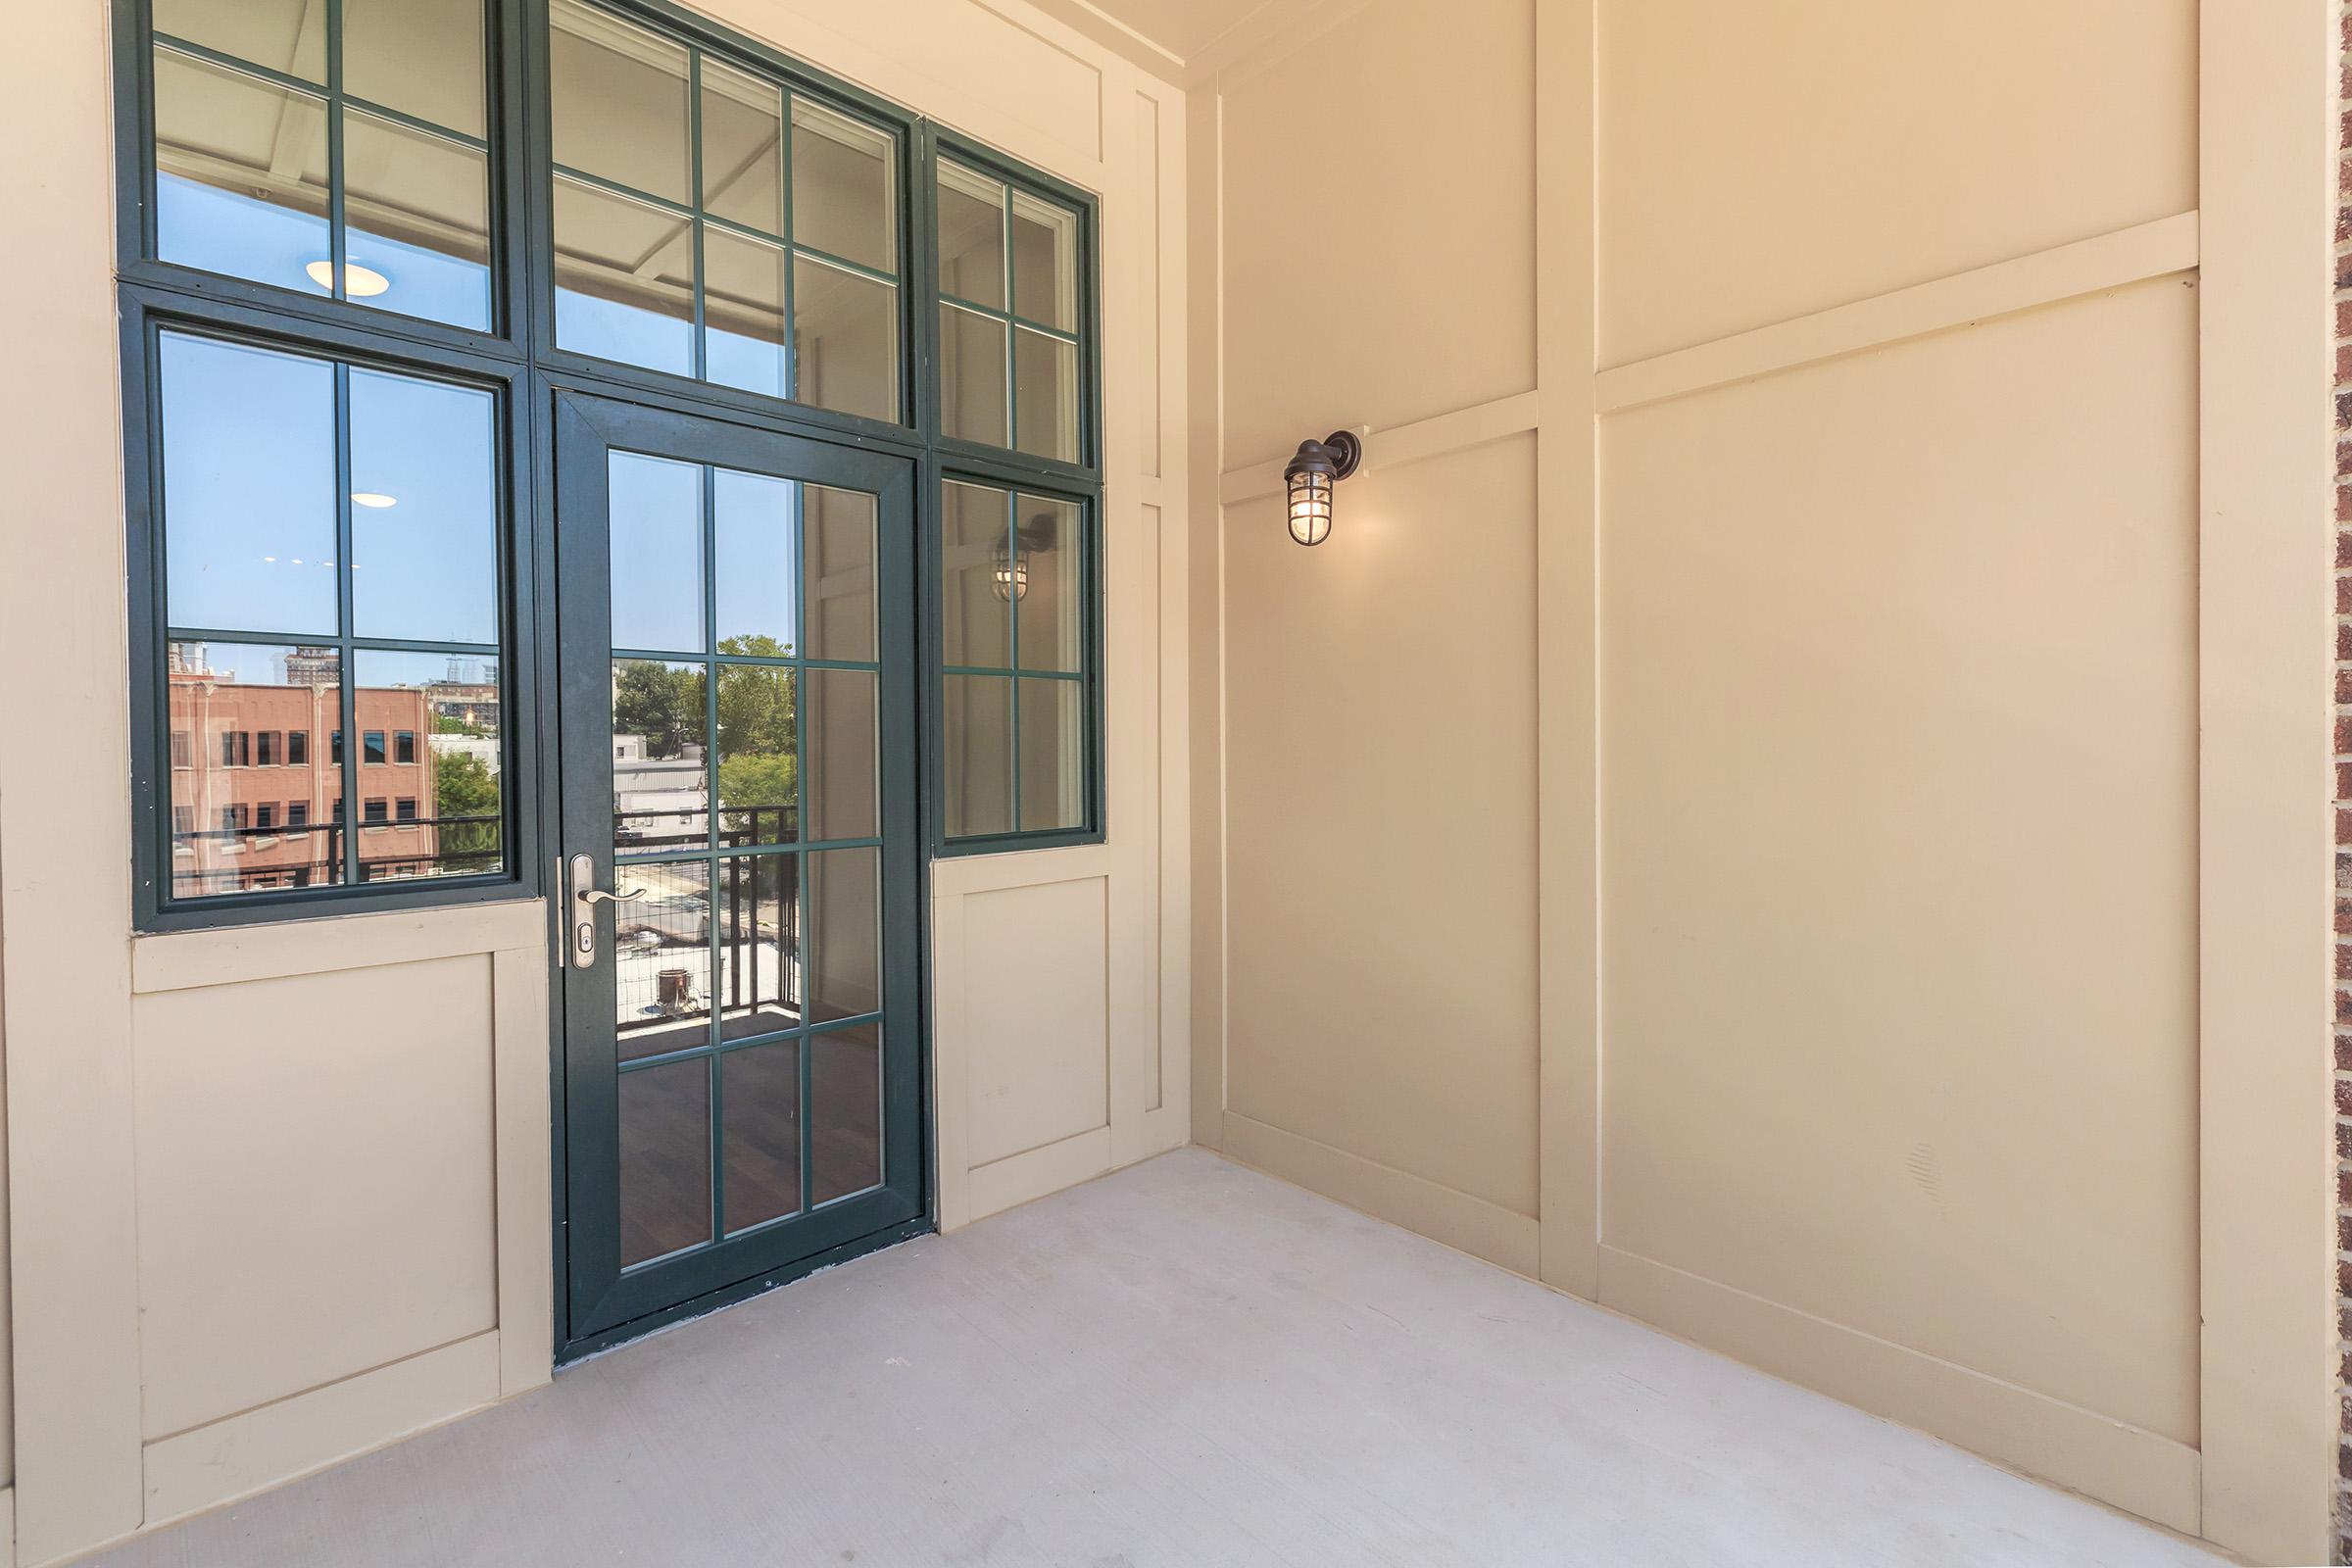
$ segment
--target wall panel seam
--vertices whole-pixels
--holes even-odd
[[[2194,211],[1853,302],[1836,308],[1601,370],[1595,378],[1598,411],[1606,415],[1901,341],[2193,269],[2200,258],[2200,214]]]

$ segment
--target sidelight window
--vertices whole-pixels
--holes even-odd
[[[263,763],[305,761],[309,730],[323,727],[335,738],[333,768],[301,781],[313,794],[287,808],[289,830],[308,822],[313,802],[348,786],[342,733],[360,726],[363,763],[386,761],[386,733],[430,731],[435,702],[458,691],[494,715],[499,705],[478,701],[500,662],[498,398],[487,389],[205,333],[165,328],[150,345],[159,433],[154,479],[163,569],[157,587],[162,658],[151,675],[163,726],[219,737],[196,756],[218,765],[171,770],[171,805],[218,816],[236,774]],[[330,828],[284,832],[270,847],[174,826],[166,906],[286,886],[325,889],[368,879],[368,848]],[[416,872],[427,876],[492,876],[506,867],[496,722],[488,746],[422,758],[437,828]]]

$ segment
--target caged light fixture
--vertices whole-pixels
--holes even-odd
[[[992,551],[993,586],[996,597],[1006,603],[1017,603],[1025,599],[1029,590],[1033,555],[1041,549],[1051,551],[1053,547],[1053,522],[1050,515],[1041,513],[1027,524],[1015,528],[1010,541],[1000,541]]]
[[[1302,546],[1316,546],[1328,536],[1333,522],[1333,490],[1336,483],[1355,472],[1361,457],[1361,443],[1355,432],[1342,429],[1319,441],[1302,442],[1285,471],[1288,500],[1288,525],[1292,538]]]

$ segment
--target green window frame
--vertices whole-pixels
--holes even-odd
[[[920,477],[917,634],[925,669],[925,838],[932,857],[1099,841],[1103,833],[1099,210],[1095,198],[664,0],[480,0],[478,116],[470,83],[401,70],[366,52],[404,14],[322,0],[315,28],[282,59],[206,19],[246,15],[169,0],[114,0],[118,248],[130,573],[135,921],[141,930],[176,929],[540,894],[557,784],[534,737],[554,724],[554,586],[552,376],[592,391],[766,424],[914,459]],[[360,635],[345,569],[332,634],[182,624],[169,606],[162,348],[167,337],[218,342],[330,366],[335,390],[336,562],[351,560],[349,383],[376,373],[485,391],[496,409],[496,631],[488,642],[413,644]],[[340,881],[309,887],[251,862],[240,890],[174,890],[174,764],[209,764],[223,742],[169,715],[172,646],[199,633],[302,654],[330,647],[349,686],[368,652],[467,657],[488,668],[501,706],[499,864],[473,874],[418,876],[393,865],[369,872],[349,848]],[[780,105],[782,190],[771,221],[731,208],[695,169],[684,196],[602,182],[691,231],[692,362],[673,371],[567,347],[557,330],[556,182],[596,186],[599,172],[556,161],[554,8],[579,4],[682,52],[698,167],[709,88],[757,84]],[[939,512],[950,475],[1072,507],[1083,538],[1070,563],[1082,632],[1068,669],[1002,668],[1000,678],[1074,694],[1066,808],[1031,830],[950,834],[942,808]],[[294,267],[181,242],[170,209],[192,179],[240,200],[237,178],[211,173],[179,84],[198,76],[246,107],[267,102],[312,131],[314,147],[276,150],[271,189],[248,191],[323,265]],[[889,289],[890,397],[836,406],[783,396],[811,387],[798,312],[807,276]],[[783,256],[783,382],[762,391],[710,376],[710,248],[766,245]],[[480,282],[479,305],[415,304],[363,275],[373,246],[417,235],[387,228],[383,135],[429,153],[460,209],[436,228],[443,302]],[[395,726],[358,713],[348,696],[291,723],[273,715],[241,726],[284,731],[276,765],[315,768],[325,781],[304,811],[312,832],[360,839],[363,770],[386,763],[342,737]],[[793,195],[794,140],[808,133],[864,146],[887,165],[887,252],[803,222]],[[942,294],[936,208],[942,164],[1002,189],[1005,231],[1002,303]],[[952,434],[942,421],[940,318],[946,308],[990,319],[1007,335],[1002,433]],[[1057,293],[1023,292],[1012,224],[1039,219],[1069,263]],[[1023,382],[1019,344],[1053,373]],[[171,121],[170,168],[158,158],[159,113]]]

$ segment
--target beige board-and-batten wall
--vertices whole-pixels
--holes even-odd
[[[1195,378],[1196,458],[1197,1138],[1375,1213],[2073,1488],[2271,1561],[2324,1557],[2332,1454],[2327,926],[2328,6],[2079,0],[1945,8],[1666,0],[1348,0],[1280,6],[1193,68]],[[1339,486],[1331,539],[1301,551],[1281,526],[1280,461],[1334,426],[1368,427],[1364,472]]]
[[[109,5],[81,0],[26,14],[0,73],[6,211],[38,244],[6,248],[11,374],[0,385],[0,457],[12,478],[0,523],[15,569],[0,574],[0,659],[38,677],[3,683],[0,731],[49,740],[0,749],[0,992],[8,1063],[13,1358],[13,1533],[0,1530],[0,1562],[49,1563],[277,1483],[545,1381],[552,1345],[548,988],[543,907],[534,902],[134,938],[130,931],[122,491],[114,310]],[[1185,1141],[1189,1126],[1186,693],[1185,104],[1182,92],[1017,0],[730,0],[703,8],[714,19],[1101,195],[1105,434],[1109,840],[1098,847],[943,862],[933,878],[932,947],[939,1219],[947,1228]]]

